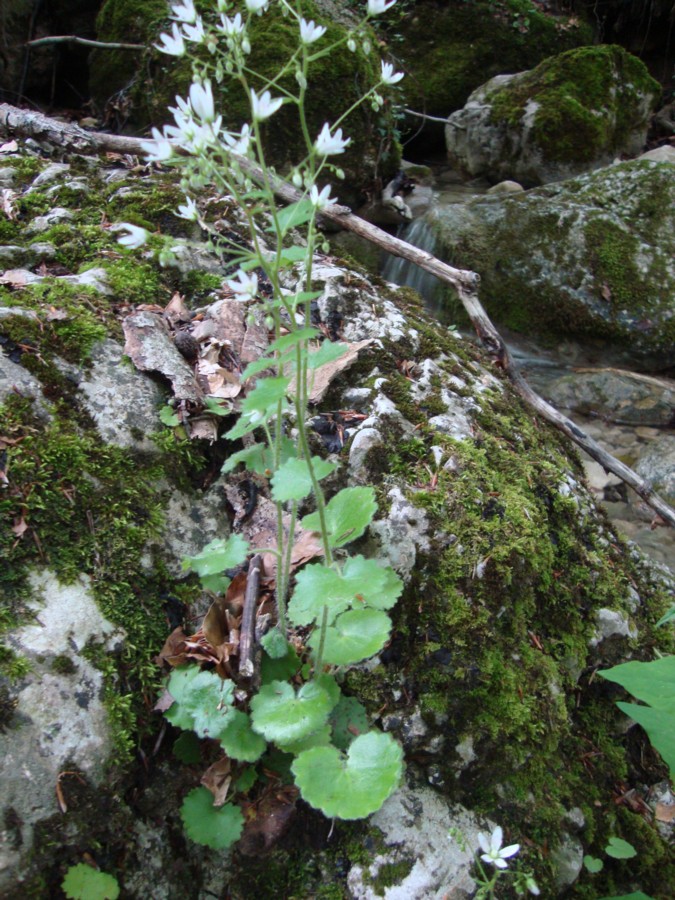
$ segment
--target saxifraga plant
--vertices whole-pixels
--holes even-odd
[[[205,786],[193,789],[184,800],[181,815],[190,838],[215,848],[229,847],[241,836],[244,819],[238,799],[253,783],[273,749],[289,755],[291,775],[302,798],[330,818],[359,819],[377,810],[398,785],[402,774],[402,750],[392,737],[368,726],[365,709],[353,698],[343,697],[336,677],[343,668],[363,662],[380,652],[390,636],[391,621],[387,613],[401,593],[402,583],[394,571],[374,559],[346,555],[344,547],[363,535],[378,509],[371,487],[346,487],[327,501],[321,483],[337,465],[311,453],[306,423],[311,380],[316,368],[340,357],[347,347],[324,339],[311,325],[310,304],[320,294],[312,289],[312,268],[318,243],[317,214],[331,201],[326,176],[344,177],[330,159],[343,153],[350,142],[340,127],[355,108],[368,101],[376,111],[385,103],[379,91],[404,77],[382,61],[380,82],[317,134],[311,134],[305,110],[312,63],[330,53],[369,50],[367,19],[391,8],[397,0],[369,0],[363,22],[326,47],[326,27],[303,18],[301,4],[287,0],[216,0],[212,21],[198,15],[192,0],[183,0],[172,8],[173,26],[156,47],[179,58],[192,47],[209,50],[193,61],[193,80],[187,99],[177,98],[173,121],[145,145],[150,161],[180,168],[186,200],[178,215],[197,222],[240,268],[227,285],[241,303],[262,311],[274,338],[261,359],[250,364],[240,376],[246,390],[236,423],[224,436],[230,443],[246,437],[245,448],[228,456],[223,471],[229,472],[241,465],[267,481],[276,509],[277,530],[275,582],[276,624],[262,637],[263,663],[258,687],[251,687],[251,679],[230,679],[193,664],[176,668],[168,681],[169,704],[164,715],[175,726],[219,742],[239,776],[218,806]],[[292,182],[303,194],[297,202],[279,210],[273,191],[273,176],[266,164],[261,126],[283,106],[294,106],[307,152],[290,173]],[[298,46],[274,77],[265,78],[248,67],[253,16],[265,14],[272,2],[297,26]],[[225,572],[244,563],[252,550],[239,534],[213,541],[184,565],[198,574],[205,588],[222,595],[230,584]],[[204,219],[194,196],[207,185],[235,201],[247,220],[251,247],[229,244]],[[249,98],[250,120],[235,134],[224,129],[215,108],[212,85],[232,78]],[[324,559],[301,568],[292,585],[292,550],[296,524],[319,535]],[[142,247],[149,234],[139,227],[120,223],[121,243],[130,248]],[[243,158],[254,162],[264,174],[255,184],[244,171]],[[294,291],[282,286],[282,273],[300,273]],[[310,498],[315,511],[300,518],[298,508]],[[290,246],[289,236],[302,227],[303,244]],[[166,247],[159,258],[170,264],[173,251]],[[195,758],[194,749],[183,744],[177,751]],[[263,296],[261,271],[270,287]],[[294,76],[295,90],[288,89],[289,75]],[[288,438],[291,425],[297,438]]]

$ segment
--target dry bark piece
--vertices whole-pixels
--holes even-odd
[[[171,383],[175,397],[180,400],[189,400],[195,402],[201,402],[203,395],[191,368],[179,352],[171,339],[167,326],[163,319],[159,316],[147,311],[141,311],[128,316],[122,324],[126,339],[124,351],[141,371],[156,371],[165,376]]]

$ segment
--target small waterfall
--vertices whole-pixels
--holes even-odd
[[[435,277],[409,261],[387,254],[385,263],[382,268],[382,278],[401,286],[411,287],[421,295],[429,306],[433,306],[439,283]],[[397,236],[405,242],[435,255],[436,245],[436,236],[427,217],[423,216],[412,221],[400,227]]]

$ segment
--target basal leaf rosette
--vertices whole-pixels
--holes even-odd
[[[61,885],[64,895],[71,900],[116,900],[119,896],[120,890],[118,882],[113,876],[95,869],[89,865],[81,863],[70,867]]]
[[[392,624],[388,615],[382,611],[374,609],[359,609],[346,612],[337,617],[333,625],[326,628],[322,659],[323,663],[340,666],[352,665],[372,657],[382,649],[389,638]],[[319,650],[321,639],[320,629],[316,629],[310,638],[309,645],[315,653]]]
[[[282,745],[293,744],[320,730],[326,723],[329,715],[339,698],[318,680],[304,684],[297,693],[288,682],[274,681],[261,687],[260,692],[251,700],[251,713],[253,729],[268,740]]]
[[[356,737],[345,755],[332,746],[312,748],[300,754],[291,766],[298,787],[304,800],[314,807],[320,809],[327,818],[358,819],[363,818],[378,810],[399,784],[402,773],[402,749],[391,736],[375,731]]]
[[[180,813],[187,834],[194,842],[216,849],[226,849],[238,840],[243,829],[244,819],[239,806],[227,803],[218,808],[213,805],[213,795],[205,787],[197,787],[185,797]]]

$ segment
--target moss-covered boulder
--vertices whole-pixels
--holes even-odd
[[[471,177],[482,176],[493,182],[512,178],[528,186],[561,180],[604,165],[621,155],[635,156],[644,148],[650,118],[660,98],[660,86],[651,77],[643,63],[618,46],[581,47],[546,60],[533,70],[513,75],[499,75],[473,92],[464,108],[450,116],[445,130],[448,159]]]
[[[98,19],[98,39],[109,41],[142,41],[148,48],[140,57],[123,50],[93,54],[90,85],[94,102],[121,118],[124,124],[138,128],[161,125],[172,120],[167,108],[175,104],[176,95],[186,97],[192,78],[192,63],[186,56],[178,59],[161,53],[152,45],[162,30],[170,31],[166,0],[153,0],[142,7],[128,0],[106,0]],[[354,53],[346,48],[315,61],[309,68],[306,104],[307,125],[310,136],[317,136],[326,121],[332,122],[378,82],[380,75],[380,60],[374,49],[366,53],[360,41]],[[356,202],[360,189],[387,182],[398,167],[400,156],[389,105],[376,112],[367,103],[347,117],[342,126],[352,143],[338,162],[346,174],[342,200]],[[298,48],[298,26],[294,19],[283,15],[279,5],[273,5],[261,16],[252,18],[249,34],[251,46],[249,68],[265,77],[273,77]],[[287,103],[262,129],[268,162],[283,170],[304,157],[306,152],[301,123],[295,106]],[[249,100],[240,84],[227,78],[213,88],[225,127],[237,130],[250,119]],[[349,26],[355,23],[353,17],[330,19],[315,0],[303,0],[304,16],[328,28],[322,40],[326,45],[343,37]],[[296,95],[298,88],[294,72],[288,73],[279,83],[279,87]],[[214,17],[214,3],[204,0],[197,4],[206,18]],[[203,63],[210,64],[213,58],[204,47],[198,52]],[[371,48],[376,46],[375,36],[370,34]],[[259,86],[254,76],[250,85]]]
[[[377,24],[384,29],[390,50],[408,75],[401,87],[407,106],[418,112],[444,117],[463,106],[472,91],[497,74],[517,72],[532,68],[545,58],[592,41],[592,29],[575,17],[549,15],[529,0],[472,0],[450,0],[440,3],[435,0],[415,0],[397,6]],[[442,127],[434,123],[426,123],[419,143],[442,140]],[[413,133],[421,126],[420,119],[405,119],[406,128]]]
[[[497,195],[475,200],[463,207],[449,205],[438,210],[434,221],[447,259],[473,269],[481,274],[481,297],[494,320],[514,330],[556,341],[571,337],[603,350],[605,360],[614,359],[654,371],[675,365],[675,170],[672,164],[637,160],[619,164],[564,182],[501,198]]]

